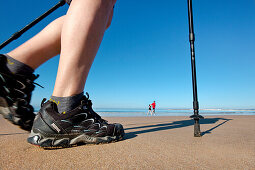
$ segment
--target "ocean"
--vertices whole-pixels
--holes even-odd
[[[103,117],[140,117],[147,116],[147,114],[148,110],[144,109],[94,109],[97,113]],[[201,109],[199,112],[202,116],[219,115],[255,115],[255,109]],[[156,109],[156,114],[152,116],[189,116],[193,114],[193,110],[191,109]]]

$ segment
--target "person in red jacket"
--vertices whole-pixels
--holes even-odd
[[[155,100],[151,105],[153,109],[153,113],[155,116],[155,109],[156,105]]]

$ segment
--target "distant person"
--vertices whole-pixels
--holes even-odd
[[[152,111],[151,106],[149,103],[148,113],[147,111],[147,117],[150,113],[152,116]]]
[[[90,144],[108,143],[113,141],[117,141],[122,139],[124,135],[124,130],[122,125],[116,123],[110,124],[99,116],[92,108],[92,103],[88,95],[84,95],[84,89],[87,77],[104,35],[106,29],[110,26],[113,14],[113,10],[116,0],[72,0],[66,0],[70,6],[67,13],[51,23],[35,36],[17,48],[5,54],[0,54],[0,113],[14,124],[19,126],[25,130],[32,131],[27,141],[32,144],[46,148],[52,148],[69,147],[79,143]],[[49,100],[43,99],[41,104],[41,108],[35,118],[34,110],[30,103],[32,92],[37,84],[33,81],[38,77],[33,74],[34,70],[44,63],[60,53],[60,57],[57,75],[53,92]]]
[[[155,100],[151,105],[153,109],[153,113],[155,116],[155,109],[156,105]]]

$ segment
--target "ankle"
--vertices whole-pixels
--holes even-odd
[[[80,102],[83,96],[84,96],[83,92],[81,93],[76,95],[65,97],[51,96],[50,101],[51,101],[57,104],[58,112],[61,113],[65,114],[67,112],[74,109],[75,108],[79,105],[80,105]]]
[[[21,62],[13,58],[9,55],[7,54],[2,54],[6,57],[7,61],[6,65],[9,70],[14,74],[29,75],[33,74],[34,70],[34,69],[24,63]]]

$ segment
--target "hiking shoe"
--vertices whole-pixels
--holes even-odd
[[[31,144],[39,146],[46,149],[55,148],[71,147],[80,144],[92,144],[109,143],[115,141],[121,140],[124,136],[124,130],[122,124],[108,124],[106,120],[102,119],[97,113],[93,111],[92,106],[92,102],[88,98],[84,96],[82,100],[80,105],[74,109],[64,114],[62,113],[58,113],[57,104],[51,101],[47,101],[45,104],[46,99],[42,100],[41,108],[36,117],[32,128],[31,133],[27,140]]]
[[[4,118],[5,118],[12,122],[13,124],[18,125],[23,129],[29,131],[31,130],[33,122],[35,116],[33,107],[29,104],[31,99],[31,95],[36,83],[34,83],[34,80],[39,77],[32,74],[29,76],[14,74],[10,72],[6,65],[7,61],[6,57],[5,56],[0,54],[0,114],[2,114]]]

